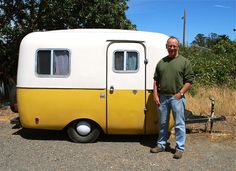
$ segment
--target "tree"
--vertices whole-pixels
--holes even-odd
[[[204,34],[197,34],[197,36],[195,36],[195,39],[192,43],[192,45],[197,45],[203,47],[207,46],[206,45],[206,36],[205,38]]]
[[[191,44],[194,45],[201,46],[199,47],[211,48],[209,49],[214,48],[214,46],[218,44],[218,42],[223,41],[230,41],[229,37],[226,35],[219,35],[215,33],[211,33],[207,38],[204,34],[200,34],[199,32]]]
[[[20,42],[25,35],[31,32],[36,31],[60,29],[87,28],[102,28],[125,29],[136,29],[136,26],[132,24],[130,20],[126,18],[125,12],[128,8],[127,4],[127,0],[117,0],[113,1],[107,0],[68,0],[64,1],[46,0],[24,0],[20,1],[16,0],[1,0],[0,5],[0,46],[1,57],[0,62],[1,66],[7,73],[16,74],[17,61]]]
[[[236,55],[235,57],[236,51],[236,41],[231,41],[227,35],[218,35],[215,33],[211,33],[207,38],[203,34],[199,34],[194,38],[196,39],[192,42],[192,46],[185,48],[181,48],[181,53],[190,59],[193,66],[195,77],[195,83],[205,86],[207,85],[228,86],[232,88],[236,88]]]

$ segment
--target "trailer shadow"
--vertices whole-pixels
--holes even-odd
[[[18,135],[25,139],[29,140],[33,140],[52,141],[67,141],[71,142],[71,141],[68,137],[65,131],[60,131],[44,130],[21,128],[20,129],[12,127],[14,128],[12,129],[16,129],[18,130],[12,134],[14,135]],[[101,134],[97,141],[94,143],[103,142],[126,142],[133,143],[131,142],[138,143],[139,143],[144,146],[152,148],[156,146],[156,140],[157,136],[155,135],[109,135]],[[167,151],[174,153],[174,148],[173,150],[170,146],[170,143],[168,143],[166,152]]]
[[[34,129],[20,128],[16,127],[18,126],[13,126],[12,129],[16,129],[16,132],[13,133],[13,135],[18,135],[25,139],[32,140],[54,140],[67,141],[71,141],[67,135],[65,131],[45,130]],[[155,137],[151,135],[109,135],[101,134],[96,142],[138,142],[143,145],[146,146],[151,147],[155,146],[155,141],[156,135]]]
[[[138,142],[143,145],[146,146],[151,147],[155,146],[155,140],[156,136],[148,135],[107,135],[103,134],[99,137],[98,142]]]
[[[156,146],[157,136],[158,135],[103,135],[97,140],[100,142],[138,142],[142,145],[146,147],[152,148]],[[170,142],[167,142],[166,149],[166,151],[171,153],[173,154],[175,153],[175,149],[171,147],[171,146]]]
[[[44,140],[49,141],[53,140],[62,141],[69,141],[69,139],[64,131],[60,131],[44,130],[40,130],[30,129],[22,128],[13,133],[13,135],[18,135],[25,139],[32,140]]]

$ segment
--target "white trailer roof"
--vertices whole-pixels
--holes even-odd
[[[106,84],[106,53],[107,47],[110,42],[107,40],[110,40],[143,41],[146,48],[146,56],[149,61],[147,75],[147,82],[148,88],[152,88],[152,79],[155,66],[158,61],[168,53],[165,48],[165,44],[168,36],[158,33],[126,30],[104,29],[73,29],[69,30],[60,30],[41,32],[34,32],[27,35],[21,42],[19,56],[18,68],[17,87],[35,87],[58,88],[105,88]],[[40,49],[60,49],[60,48],[69,50],[71,57],[71,69],[69,77],[65,78],[38,78],[36,72],[36,52]]]

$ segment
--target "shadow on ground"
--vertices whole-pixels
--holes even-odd
[[[59,131],[43,130],[39,130],[31,129],[21,128],[12,134],[14,135],[18,135],[25,139],[32,140],[54,140],[69,141],[69,139],[65,133],[64,131]]]
[[[70,141],[65,131],[61,131],[43,130],[33,129],[21,128],[13,127],[13,129],[17,129],[16,132],[13,133],[13,135],[18,135],[25,139],[34,140],[45,140],[45,141],[49,140],[53,140]],[[141,142],[139,143],[145,146],[152,147],[154,147],[155,146],[156,136],[152,135],[109,135],[101,134],[97,141],[98,142]]]
[[[17,129],[18,130],[12,134],[14,135],[18,135],[25,139],[32,140],[54,141],[69,141],[71,142],[67,135],[65,131],[60,131],[44,130],[20,128],[13,127],[13,129]],[[144,146],[152,148],[156,146],[156,141],[157,135],[109,135],[101,134],[97,141],[98,142],[137,142]],[[168,143],[166,152],[167,151],[174,153],[174,149],[170,147],[170,143]]]

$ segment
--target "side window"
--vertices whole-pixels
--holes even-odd
[[[50,74],[51,58],[50,60],[51,56],[51,52],[47,50],[40,50],[42,51],[38,51],[37,56],[37,73],[39,74],[50,75]]]
[[[53,52],[53,75],[68,75],[69,73],[69,52],[65,50],[56,50],[54,51]]]
[[[114,59],[113,66],[114,64],[113,68],[115,72],[137,72],[138,68],[139,61],[138,52],[132,51],[116,51],[114,54]]]
[[[69,75],[70,68],[69,57],[69,51],[67,50],[39,50],[37,53],[37,74],[41,75],[56,76],[65,76]]]

